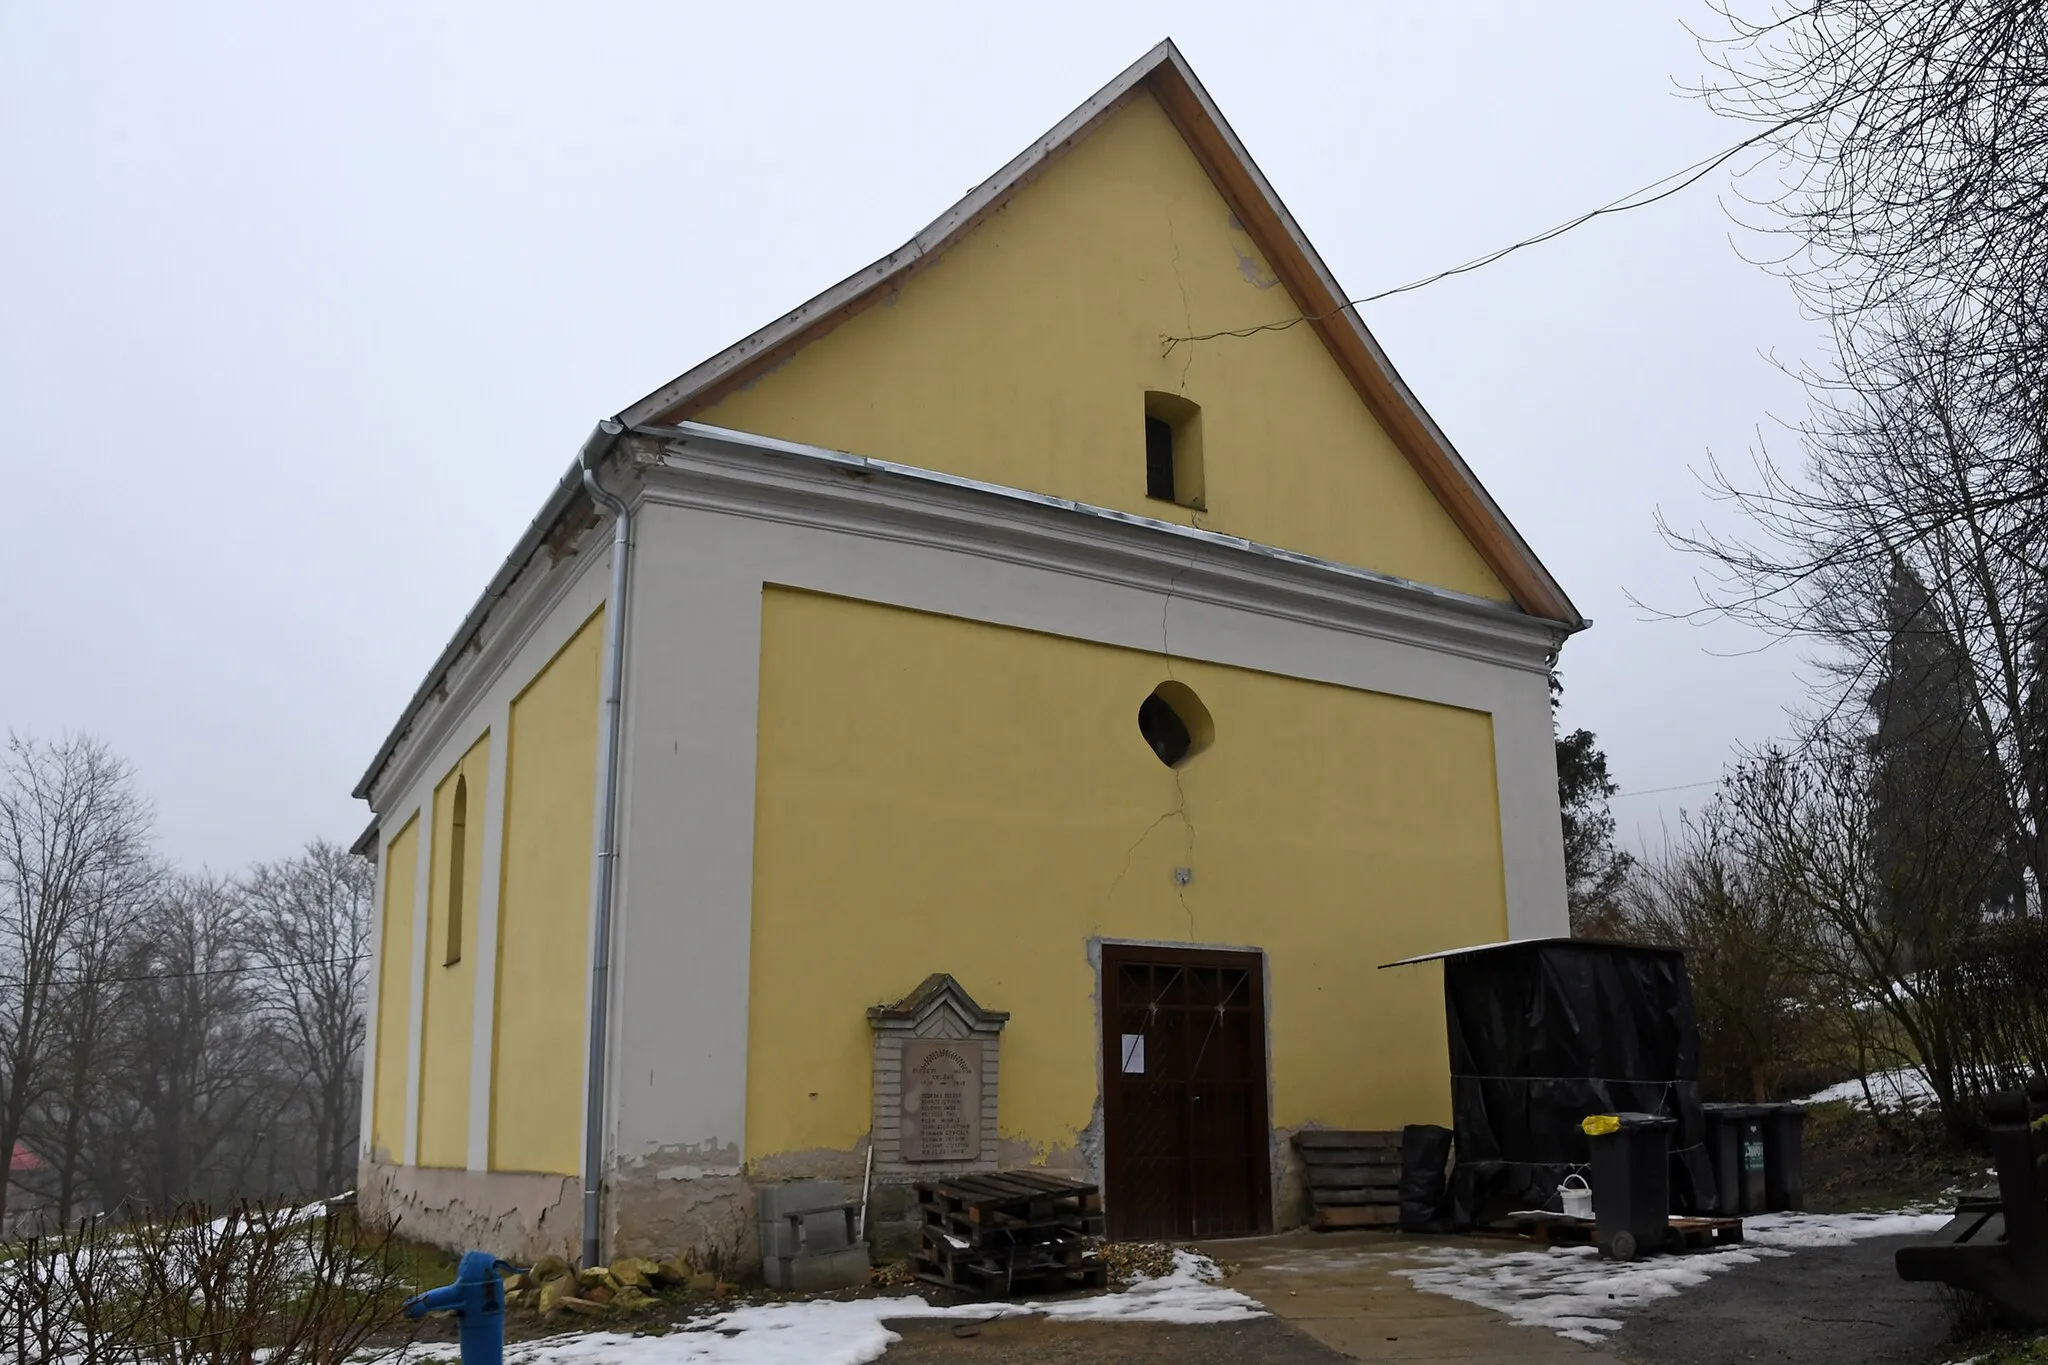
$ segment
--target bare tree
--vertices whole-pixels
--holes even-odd
[[[150,1203],[166,1208],[188,1198],[217,1203],[245,1191],[276,1112],[263,1107],[265,1073],[278,1071],[274,1041],[265,1035],[254,1006],[245,909],[234,884],[204,875],[171,878],[132,942],[122,971],[130,986],[125,1021],[124,1067],[136,1126],[133,1137],[138,1192]]]
[[[1866,332],[1861,351],[1844,346],[1837,374],[1813,381],[1815,412],[1799,430],[1806,456],[1803,474],[1789,475],[1764,455],[1751,479],[1739,482],[1714,463],[1708,489],[1749,523],[1746,534],[1665,531],[1670,540],[1710,563],[1705,611],[1823,644],[1837,707],[1858,708],[1875,697],[1902,651],[1938,652],[2004,794],[1997,811],[1981,811],[2011,843],[2030,875],[2036,907],[2048,882],[2048,605],[2048,500],[2035,472],[2048,450],[2048,430],[2025,403],[2007,403],[1977,357],[1952,326],[1924,318],[1899,318],[1883,336]],[[1913,610],[1899,610],[1900,581],[1916,584]]]
[[[1796,244],[1787,262],[1810,305],[1855,332],[1872,323],[1883,332],[1900,312],[1943,318],[1960,329],[1965,351],[2038,409],[2048,358],[2042,303],[2048,280],[2048,54],[2048,12],[2038,0],[1802,0],[1784,3],[1716,1],[1719,23],[1703,44],[1716,72],[1702,91],[1714,109],[1765,128],[1776,156],[1758,161],[1746,180]]]
[[[106,1132],[101,1110],[107,1103],[129,983],[120,975],[141,910],[155,893],[163,874],[153,862],[139,859],[115,872],[125,880],[111,885],[80,915],[62,979],[52,1001],[54,1029],[49,1085],[29,1115],[28,1132],[48,1171],[49,1194],[57,1226],[69,1225],[93,1181],[90,1171],[94,1142]]]
[[[264,969],[256,974],[255,997],[283,1051],[284,1064],[302,1083],[312,1161],[309,1173],[316,1191],[331,1193],[350,1177],[354,1167],[362,1055],[366,1026],[365,1003],[374,870],[367,860],[317,838],[300,855],[255,867],[246,880],[248,950],[252,964]]]
[[[1905,861],[1892,856],[1880,809],[1903,794],[1885,787],[1904,780],[1865,735],[1818,726],[1797,749],[1772,749],[1743,763],[1724,789],[1725,828],[1742,861],[1767,881],[1797,928],[1778,941],[1786,963],[1830,995],[1841,1009],[1879,1018],[1902,1043],[1893,1060],[1918,1066],[1933,1089],[1951,1131],[1960,1134],[1974,1121],[1984,1070],[1957,994],[1978,958],[1987,902],[1996,896],[2007,865],[1995,840],[1988,840],[1972,788],[1924,764],[1909,770],[1928,778],[1917,794],[1922,810],[1916,826],[1919,856]]]
[[[54,1053],[65,1042],[67,1016],[83,999],[100,997],[75,971],[82,956],[89,961],[116,926],[147,867],[151,812],[134,788],[130,768],[98,741],[82,736],[47,742],[10,735],[0,767],[0,1157],[13,1152],[33,1109],[52,1086]],[[0,1219],[5,1217],[8,1189],[0,1180]]]

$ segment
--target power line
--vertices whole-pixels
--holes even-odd
[[[1608,799],[1621,799],[1629,797],[1645,796],[1719,785],[1723,779],[1716,778],[1656,788],[1621,791]]]
[[[1691,186],[1740,153],[1803,120],[1787,118],[1715,154],[1666,175],[1615,200],[1585,212],[1541,232],[1427,276],[1372,294],[1347,301],[1335,308],[1315,315],[1301,315],[1281,321],[1194,335],[1165,337],[1167,355],[1179,343],[1224,338],[1243,338],[1270,331],[1283,331],[1302,323],[1325,320],[1344,311],[1425,287],[1444,279],[1478,270],[1525,248],[1552,240],[1598,218],[1652,205]]]

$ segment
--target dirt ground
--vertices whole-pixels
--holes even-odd
[[[1995,1186],[1987,1151],[1951,1146],[1936,1114],[1873,1116],[1842,1103],[1808,1107],[1803,1148],[1807,1208],[1823,1211],[1847,1211],[1921,1204],[1946,1205],[1956,1192]]]

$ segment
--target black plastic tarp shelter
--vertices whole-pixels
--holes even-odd
[[[1714,1191],[1699,1090],[1699,1047],[1689,983],[1682,952],[1580,939],[1535,939],[1427,955],[1394,966],[1439,959],[1443,962],[1452,1088],[1455,1165],[1451,1186],[1454,1219],[1460,1227],[1487,1223],[1514,1211],[1557,1207],[1556,1188],[1570,1173],[1588,1166],[1591,1152],[1580,1122],[1590,1114],[1638,1111],[1674,1117],[1671,1193],[1675,1212],[1711,1209]]]

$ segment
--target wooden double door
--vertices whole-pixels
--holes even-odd
[[[1117,1239],[1181,1239],[1271,1231],[1269,1135],[1262,962],[1257,954],[1105,944],[1101,961],[1103,1040],[1105,1210],[1109,1235]]]

